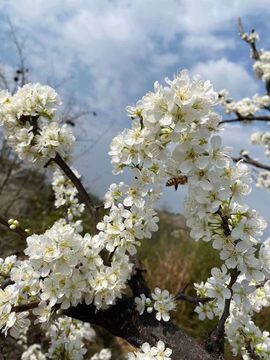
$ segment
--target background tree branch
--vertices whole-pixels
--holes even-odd
[[[241,156],[232,158],[234,162],[236,162],[241,161],[245,163],[256,167],[262,169],[269,171],[270,171],[270,166],[262,163],[252,158],[248,155],[247,154],[243,155],[241,153]]]
[[[270,122],[270,116],[250,116],[246,117],[240,117],[229,119],[225,119],[221,121],[220,122],[219,124],[229,123],[250,122],[255,121]]]

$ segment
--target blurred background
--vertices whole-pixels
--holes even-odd
[[[257,80],[253,71],[248,46],[238,37],[237,18],[241,16],[246,32],[255,27],[261,38],[260,47],[270,50],[269,23],[270,8],[268,0],[247,1],[183,0],[45,0],[0,0],[0,87],[12,90],[26,82],[40,82],[55,87],[62,99],[63,120],[73,127],[78,141],[74,153],[74,167],[79,170],[89,191],[101,200],[111,182],[118,182],[121,178],[113,176],[108,153],[111,139],[125,127],[129,127],[130,121],[125,111],[126,105],[134,105],[147,91],[151,91],[155,80],[162,82],[165,76],[171,77],[185,67],[193,74],[200,74],[204,80],[211,79],[217,92],[225,87],[234,99],[265,93],[263,83]],[[159,205],[161,230],[150,240],[144,243],[140,251],[144,266],[148,271],[147,275],[151,285],[166,288],[175,293],[185,284],[206,279],[212,266],[219,265],[218,255],[206,244],[195,244],[190,240],[182,213],[185,190],[181,188],[175,193],[173,188],[164,188],[164,196]],[[40,233],[58,217],[59,213],[53,209],[53,197],[45,174],[30,169],[19,161],[7,147],[1,133],[0,166],[0,205],[2,213],[8,217],[20,217],[25,225]],[[226,125],[223,134],[224,144],[233,147],[232,153],[237,156],[240,150],[250,148],[249,135],[263,126],[257,123],[251,125]],[[199,322],[190,305],[181,304],[174,318],[192,334],[202,339],[213,326],[213,322]],[[248,202],[270,221],[268,205],[270,198],[266,191],[255,188]],[[0,257],[23,250],[24,245],[17,240],[11,239],[1,228]],[[119,360],[124,347],[121,341],[116,346],[115,359]],[[253,157],[259,156],[263,159],[263,152],[252,146]]]

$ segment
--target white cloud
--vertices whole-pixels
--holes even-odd
[[[184,37],[181,45],[188,49],[190,51],[194,51],[198,50],[203,51],[203,52],[208,54],[208,56],[211,56],[213,52],[222,51],[229,49],[234,49],[236,45],[236,43],[235,39],[225,38],[227,37],[222,36],[199,34],[189,34],[185,36]]]
[[[198,63],[193,67],[191,71],[194,75],[199,74],[205,79],[210,79],[212,82],[216,90],[218,91],[225,88],[229,91],[231,96],[236,99],[246,96],[251,96],[259,90],[259,82],[255,80],[251,76],[247,71],[242,64],[230,61],[225,58],[216,61],[212,60],[202,63],[203,62]]]
[[[216,31],[232,29],[236,28],[236,21],[239,16],[245,18],[252,15],[262,14],[266,15],[270,13],[269,4],[269,0],[259,0],[255,1],[249,0],[244,1],[234,0],[227,1],[205,0],[198,1],[196,0],[185,0],[180,2],[181,4],[182,26],[186,33],[201,34],[209,34]]]
[[[97,108],[124,107],[132,99],[143,93],[154,79],[161,74],[169,75],[194,58],[202,55],[211,57],[213,52],[231,49],[236,45],[234,39],[215,33],[235,27],[237,16],[251,14],[265,5],[265,1],[260,0],[255,3],[250,1],[241,2],[234,0],[229,3],[210,0],[203,0],[199,2],[194,0],[147,0],[128,1],[124,0],[111,1],[55,0],[19,0],[15,2],[4,0],[1,4],[3,14],[8,14],[28,35],[29,50],[28,58],[39,76],[48,68],[53,66],[60,79],[73,73],[76,78],[83,67],[85,82],[89,76],[89,85],[83,88]]]

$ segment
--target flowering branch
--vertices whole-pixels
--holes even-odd
[[[244,30],[241,18],[239,16],[238,21],[238,25],[240,37],[246,42],[250,45],[252,52],[252,58],[256,60],[258,60],[260,59],[260,55],[258,49],[257,51],[256,43],[256,39],[251,36],[248,37]],[[255,33],[255,29],[252,29],[251,34]]]
[[[265,81],[265,85],[267,93],[270,97],[270,79],[262,74],[258,74],[262,71],[263,72],[265,71],[260,68],[261,64],[259,63],[263,63],[265,60],[265,52],[259,51],[257,50],[256,43],[259,39],[259,36],[253,28],[250,34],[245,33],[243,27],[242,22],[240,17],[238,20],[239,28],[239,32],[242,39],[250,45],[252,53],[252,58],[256,61],[254,67],[256,72],[256,66],[258,71],[257,75],[261,75],[258,77],[262,77]]]
[[[230,281],[227,287],[231,295],[227,298],[225,300],[224,310],[219,320],[217,327],[210,335],[210,344],[211,342],[210,349],[215,353],[220,354],[224,354],[224,345],[225,325],[226,321],[230,315],[230,307],[232,299],[233,294],[232,287],[237,280],[240,273],[236,268],[229,270],[230,277]],[[228,238],[231,234],[231,230],[229,224],[229,220],[228,216],[223,214],[220,207],[216,213],[221,217],[224,234]]]
[[[211,345],[210,346],[211,352],[219,354],[224,354],[224,343],[225,325],[226,321],[230,315],[230,307],[232,299],[232,287],[235,283],[237,280],[239,273],[237,270],[238,269],[234,269],[230,271],[231,279],[229,284],[227,288],[229,289],[231,293],[231,297],[225,300],[225,304],[223,313],[218,323],[217,328],[213,331],[211,332],[210,337],[210,341]]]
[[[268,248],[264,248],[258,253],[258,245],[266,223],[256,211],[243,204],[242,200],[251,190],[251,181],[248,167],[241,163],[233,164],[218,134],[220,117],[214,110],[218,97],[209,81],[203,82],[197,78],[190,78],[187,71],[183,71],[172,80],[166,79],[166,86],[155,83],[154,93],[147,93],[137,104],[135,108],[127,108],[133,120],[131,129],[126,129],[113,140],[110,153],[115,174],[123,172],[126,168],[134,172],[134,181],[128,185],[122,182],[111,185],[104,198],[104,209],[108,209],[102,220],[97,224],[98,233],[80,235],[80,231],[65,219],[59,219],[44,234],[28,236],[25,252],[26,259],[17,262],[16,257],[1,259],[2,267],[13,283],[6,287],[0,297],[0,313],[5,317],[1,327],[5,333],[23,326],[26,314],[22,312],[17,315],[12,309],[20,309],[22,296],[25,302],[31,302],[33,296],[40,301],[33,313],[42,322],[47,322],[55,306],[69,316],[102,326],[114,335],[123,337],[133,345],[140,346],[148,342],[143,351],[160,340],[159,351],[167,351],[168,357],[173,349],[172,360],[214,359],[223,353],[225,332],[234,352],[246,353],[248,341],[254,332],[252,315],[265,304],[260,303],[257,288],[264,280],[269,280]],[[175,178],[184,177],[187,190],[185,213],[191,236],[195,240],[211,241],[214,248],[220,250],[220,257],[224,262],[221,268],[213,268],[210,276],[205,283],[194,284],[198,297],[206,300],[197,301],[195,310],[201,319],[219,317],[219,324],[210,337],[212,355],[169,321],[169,312],[175,310],[174,297],[166,290],[161,291],[158,287],[146,298],[150,291],[143,277],[143,272],[132,260],[142,239],[151,238],[153,232],[158,230],[158,218],[154,209],[169,173]],[[66,197],[69,187],[65,188],[65,179],[54,179],[53,185],[57,203],[66,203],[79,193],[97,223],[97,209],[76,174],[64,161],[75,139],[70,129],[64,125],[60,128],[56,108],[60,100],[52,88],[28,84],[12,96],[6,92],[0,96],[0,103],[3,109],[0,118],[5,128],[8,141],[21,158],[43,166],[50,160],[56,163],[77,189]],[[251,349],[262,349],[267,356],[267,337],[258,330],[256,338],[250,343]],[[270,101],[266,99],[252,99],[262,106]],[[133,293],[133,297],[125,296],[128,283]],[[267,298],[267,281],[262,290]],[[103,253],[108,254],[109,261],[104,261]]]

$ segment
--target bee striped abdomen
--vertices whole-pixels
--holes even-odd
[[[176,177],[172,177],[166,182],[166,186],[168,187],[173,186],[175,187],[175,190],[177,190],[179,185],[183,185],[187,183],[187,176],[183,175],[181,175]]]

